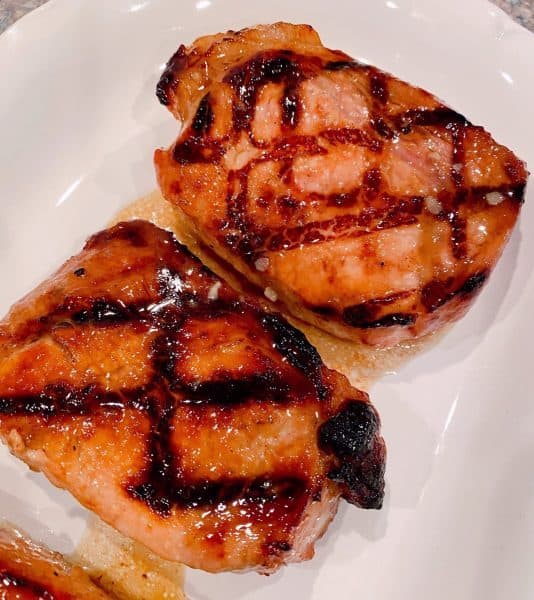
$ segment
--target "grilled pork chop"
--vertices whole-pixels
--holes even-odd
[[[280,23],[200,38],[189,47],[179,46],[158,83],[157,96],[184,125],[178,139],[167,151],[156,150],[155,161],[161,192],[187,217],[192,234],[292,313],[340,337],[384,346],[428,333],[461,316],[489,276],[514,226],[523,198],[527,174],[524,163],[487,133],[425,91],[339,52],[325,48],[312,27]]]
[[[276,313],[264,311],[254,298],[241,296],[192,256],[171,234],[143,221],[121,223],[90,238],[81,253],[68,261],[55,275],[14,306],[0,326],[0,434],[14,453],[59,486],[67,488],[79,501],[123,533],[139,541],[164,558],[212,571],[254,568],[268,573],[285,563],[311,558],[315,539],[322,534],[335,513],[339,497],[364,508],[379,508],[383,499],[385,446],[379,434],[379,419],[366,394],[351,387],[344,377],[326,368],[307,339]]]
[[[0,599],[8,600],[103,600],[110,597],[96,586],[92,582],[81,568],[68,564],[60,555],[41,548],[24,538],[19,532],[2,525],[0,529]]]

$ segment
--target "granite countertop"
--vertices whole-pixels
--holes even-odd
[[[25,14],[35,8],[45,3],[48,0],[0,0],[0,33]],[[528,29],[534,32],[534,0],[490,0],[495,4],[500,7],[517,21]]]

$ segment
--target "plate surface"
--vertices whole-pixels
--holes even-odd
[[[534,36],[510,21],[501,11],[481,0],[336,0],[273,0],[261,3],[232,0],[52,0],[0,36],[0,70],[3,82],[0,97],[0,195],[3,213],[0,222],[0,308],[2,313],[79,247],[87,235],[103,227],[120,207],[156,187],[151,158],[154,147],[167,145],[177,134],[177,124],[155,100],[154,88],[164,63],[180,42],[190,42],[199,35],[264,22],[283,20],[313,24],[329,47],[339,48],[430,90],[478,124],[482,124],[534,168]],[[317,546],[316,559],[267,578],[252,574],[215,576],[189,570],[187,590],[193,600],[298,598],[323,599],[417,600],[530,599],[534,596],[534,477],[534,408],[529,347],[533,333],[534,185],[520,222],[495,273],[470,314],[437,345],[376,385],[372,395],[381,413],[389,452],[387,497],[382,512],[364,512],[344,505],[325,538]],[[57,489],[0,450],[0,514],[58,550],[71,551],[83,532],[88,514],[65,492]]]

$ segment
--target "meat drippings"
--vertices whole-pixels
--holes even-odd
[[[163,598],[170,600],[186,600],[183,590],[184,568],[180,563],[167,561],[156,556],[140,544],[125,537],[95,516],[77,547],[72,557],[76,563],[84,565],[86,572],[97,585],[120,600],[157,600]]]

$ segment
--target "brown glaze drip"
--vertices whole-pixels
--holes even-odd
[[[171,88],[176,84],[177,76],[187,63],[186,50],[185,44],[180,46],[174,55],[169,60],[156,88],[156,95],[162,105],[167,106],[170,104],[170,95]]]

